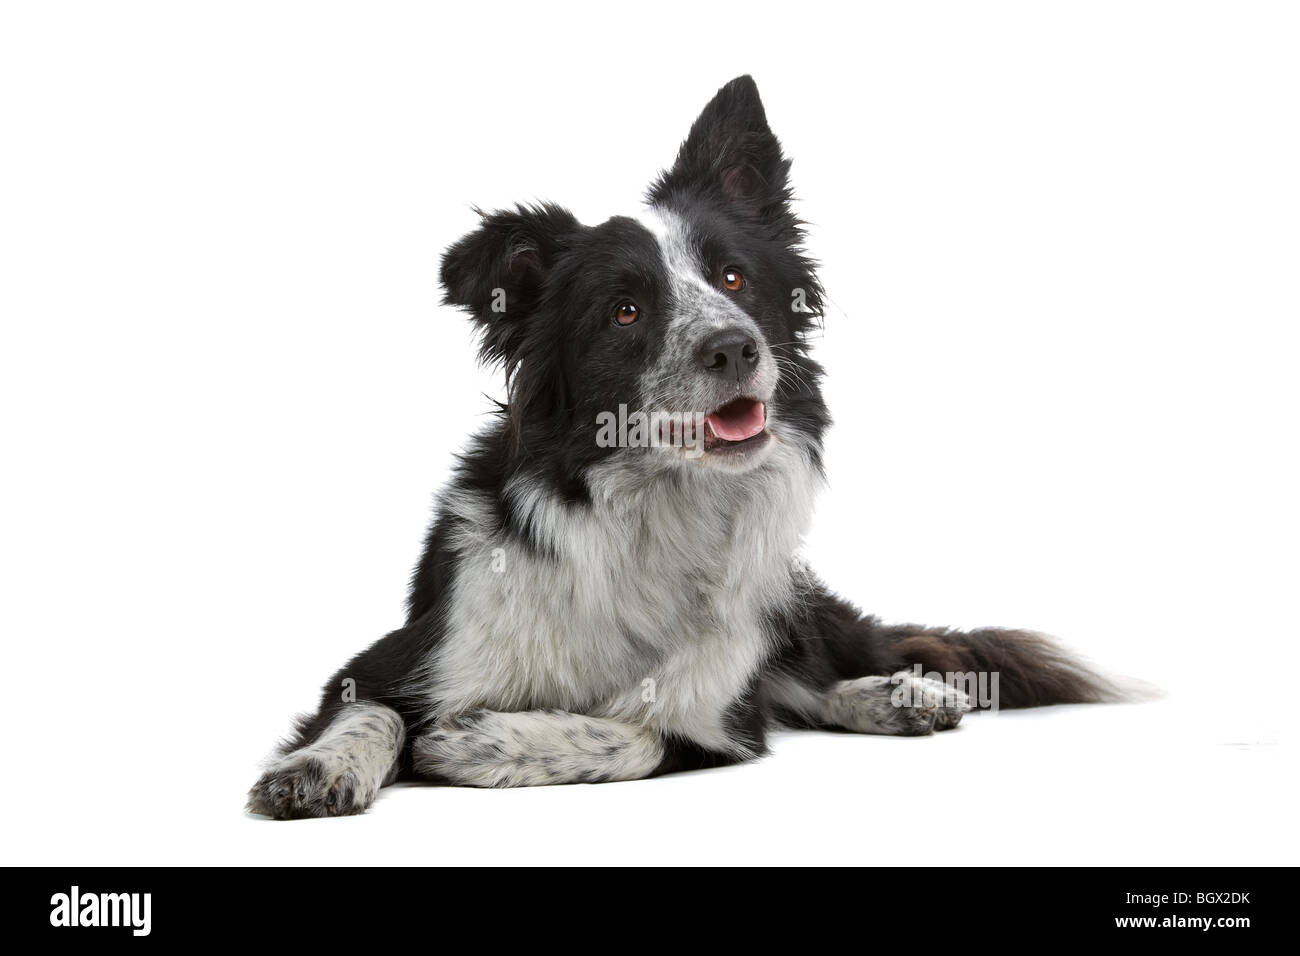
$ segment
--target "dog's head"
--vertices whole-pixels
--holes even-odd
[[[549,460],[570,473],[616,454],[648,465],[745,471],[763,466],[775,444],[792,443],[817,460],[826,416],[818,388],[820,369],[806,354],[805,336],[821,316],[821,290],[811,264],[802,253],[800,224],[790,208],[789,164],[769,127],[756,86],[748,76],[729,82],[701,112],[672,166],[651,186],[643,211],[594,226],[581,225],[567,210],[549,204],[483,214],[481,226],[448,249],[440,270],[447,302],[468,309],[482,330],[482,356],[504,366],[508,375],[507,429],[515,452],[537,462]]]

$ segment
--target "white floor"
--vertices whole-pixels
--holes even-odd
[[[90,779],[82,796],[96,799],[86,812],[15,834],[7,863],[88,864],[759,864],[806,863],[911,865],[1026,864],[1276,864],[1295,861],[1295,754],[1249,717],[1209,714],[1192,701],[1167,700],[1145,705],[1058,708],[971,716],[958,731],[920,740],[812,733],[781,733],[769,758],[752,765],[620,784],[489,791],[403,785],[387,789],[371,812],[361,817],[276,823],[239,812],[251,765],[219,780],[202,780],[195,766],[177,765],[170,785],[135,794],[116,789],[98,795]],[[52,795],[34,813],[50,815],[63,795]]]

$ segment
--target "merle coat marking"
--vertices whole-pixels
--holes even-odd
[[[249,809],[280,818],[358,813],[368,808],[380,786],[402,777],[476,786],[511,786],[632,779],[747,760],[765,752],[765,729],[774,722],[883,734],[925,734],[955,726],[972,704],[953,687],[900,673],[916,664],[939,674],[998,671],[1001,707],[1107,700],[1112,689],[1038,634],[994,629],[966,633],[881,624],[827,591],[796,557],[822,477],[822,438],[829,419],[806,338],[821,315],[822,292],[789,199],[788,166],[750,77],[724,86],[696,120],[672,167],[652,186],[642,211],[592,227],[552,204],[495,212],[447,251],[440,268],[446,303],[465,308],[482,332],[482,357],[507,370],[508,401],[492,426],[474,439],[446,489],[412,580],[406,624],[358,654],[326,685],[318,713],[303,720],[249,794]],[[708,416],[702,446],[605,447],[594,439],[598,415],[621,407]],[[894,690],[908,683],[915,692],[906,706],[895,706]],[[356,700],[343,700],[350,677]]]

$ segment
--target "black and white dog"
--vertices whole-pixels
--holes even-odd
[[[822,477],[822,439],[829,420],[807,338],[821,314],[821,289],[790,203],[789,168],[751,79],[742,76],[722,88],[695,122],[672,167],[653,184],[641,212],[591,227],[554,204],[495,212],[447,251],[440,268],[446,303],[465,308],[482,332],[482,355],[507,371],[508,399],[491,427],[475,439],[443,494],[410,590],[407,623],[359,654],[326,685],[318,713],[304,720],[249,793],[249,810],[282,819],[364,812],[383,785],[402,778],[496,787],[625,780],[752,759],[765,751],[765,731],[772,723],[918,736],[953,727],[973,705],[956,685],[917,674],[997,673],[1000,707],[1111,700],[1114,688],[1035,633],[1004,630],[962,631],[883,625],[827,591],[796,557]]]

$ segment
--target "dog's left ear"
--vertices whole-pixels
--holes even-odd
[[[779,142],[769,127],[756,83],[746,74],[727,83],[705,107],[680,149],[674,165],[650,188],[649,199],[653,203],[670,200],[674,194],[693,190],[738,206],[762,219],[784,212],[789,198],[787,183],[790,162],[782,154]]]

